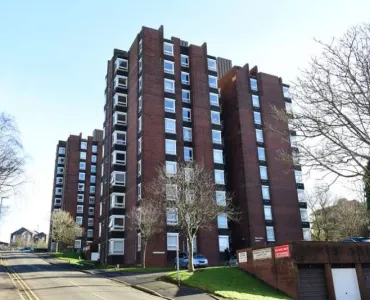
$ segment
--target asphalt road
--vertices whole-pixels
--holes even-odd
[[[86,300],[101,300],[144,299],[161,299],[130,287],[116,283],[108,279],[75,271],[66,270],[48,263],[36,255],[30,253],[8,252],[1,252],[2,264],[0,267],[0,299],[13,300],[30,300]],[[14,289],[14,283],[21,291]]]

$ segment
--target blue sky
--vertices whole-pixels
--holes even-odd
[[[328,41],[333,37],[341,35],[349,25],[369,21],[370,1],[300,1],[290,0],[252,1],[248,0],[156,1],[20,1],[0,1],[0,110],[16,116],[28,160],[27,169],[28,182],[17,195],[6,201],[11,209],[0,225],[0,240],[8,241],[10,233],[22,226],[47,231],[53,180],[55,147],[58,139],[64,139],[70,134],[91,134],[93,129],[102,127],[103,118],[104,92],[106,62],[112,55],[113,48],[128,49],[142,25],[155,28],[164,25],[165,37],[177,36],[194,44],[207,43],[210,54],[231,59],[234,64],[242,65],[248,63],[252,66],[257,64],[260,71],[280,75],[286,83],[295,78],[298,69],[305,66],[310,56],[318,52],[318,48],[313,41],[314,37]]]

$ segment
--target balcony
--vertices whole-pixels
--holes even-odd
[[[121,93],[115,93],[113,97],[113,105],[115,109],[123,107],[127,107],[127,94]]]
[[[124,131],[114,131],[112,135],[113,146],[114,145],[126,145],[126,132]]]
[[[121,70],[122,71],[128,71],[128,60],[126,59],[121,58],[117,58],[115,62],[115,71]]]

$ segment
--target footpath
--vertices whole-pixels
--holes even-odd
[[[198,290],[181,285],[179,286],[172,283],[160,280],[160,278],[167,272],[146,273],[148,272],[125,272],[121,271],[119,272],[95,269],[91,266],[87,266],[73,265],[45,254],[39,254],[44,260],[51,264],[56,265],[62,268],[78,271],[97,276],[102,276],[126,285],[165,299],[189,299],[200,300],[221,299],[216,296],[208,294],[203,291]]]

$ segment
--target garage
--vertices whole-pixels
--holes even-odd
[[[325,270],[323,265],[298,265],[299,277],[299,292],[301,300],[308,299],[325,300],[329,298],[328,293],[325,274]]]

